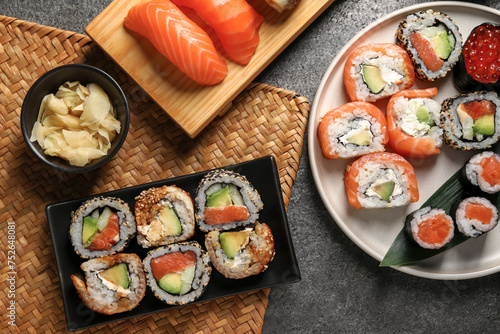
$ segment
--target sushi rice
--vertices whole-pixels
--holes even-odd
[[[457,209],[455,214],[456,220],[456,224],[459,231],[466,236],[475,238],[485,233],[490,231],[497,226],[498,222],[498,211],[496,207],[490,201],[485,198],[479,197],[469,197],[460,202]],[[477,219],[467,217],[466,210],[467,205],[470,203],[483,206],[485,209],[490,210],[491,216],[488,222],[484,222]]]

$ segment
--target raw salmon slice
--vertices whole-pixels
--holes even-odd
[[[480,163],[481,166],[483,170],[482,171],[481,176],[488,184],[493,185],[491,186],[500,184],[500,163],[494,156],[490,156],[492,157],[482,159]]]
[[[260,41],[259,36],[259,31],[264,19],[261,15],[257,13],[253,7],[248,4],[245,0],[171,0],[180,7],[183,6],[194,9],[198,14],[207,24],[213,28],[220,40],[224,49],[231,59],[240,64],[245,65],[249,62],[257,47]]]
[[[476,203],[470,202],[466,204],[465,211],[465,217],[469,219],[474,219],[479,221],[483,223],[484,224],[490,224],[491,220],[493,216],[493,213],[491,209],[479,203]]]
[[[96,235],[90,244],[87,248],[92,251],[104,250],[108,250],[117,243],[116,238],[119,234],[119,219],[117,214],[113,213],[110,217],[108,223],[103,230]]]
[[[411,43],[424,63],[427,68],[432,71],[437,71],[443,66],[444,62],[436,53],[429,40],[426,39],[421,33],[417,32],[412,32],[409,37]]]
[[[242,221],[247,220],[250,216],[248,209],[244,206],[230,205],[232,206],[218,207],[209,207],[205,208],[204,215],[204,219],[206,224],[212,225],[225,223],[229,223],[235,221]]]
[[[178,7],[168,0],[152,1],[139,3],[130,9],[124,22],[125,27],[147,38],[154,46],[162,54],[184,73],[201,85],[211,85],[219,83],[226,77],[228,72],[227,65],[219,56],[212,41],[206,32],[189,19]]]
[[[419,239],[426,243],[433,244],[442,244],[448,236],[451,228],[453,228],[452,223],[448,220],[444,214],[439,214],[433,216],[429,219],[419,224],[418,235]]]
[[[167,274],[172,273],[182,272],[186,267],[195,266],[196,264],[196,254],[192,251],[180,252],[180,251],[162,255],[151,260],[151,269],[154,276],[156,280],[159,280]]]
[[[475,120],[486,114],[487,115],[495,114],[496,108],[495,104],[491,101],[487,100],[482,100],[480,101],[473,101],[465,103],[464,102],[464,107],[468,115],[474,119]]]

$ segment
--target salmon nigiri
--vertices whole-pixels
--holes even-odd
[[[194,9],[203,20],[214,29],[229,57],[240,64],[245,65],[249,62],[255,52],[260,40],[259,35],[259,30],[263,22],[264,18],[251,6],[244,0],[171,0],[180,7],[183,6]]]
[[[208,34],[188,18],[178,7],[168,0],[143,2],[136,5],[129,10],[124,22],[125,27],[140,34],[150,40],[157,50],[166,57],[183,72],[196,82],[203,85],[211,85],[219,83],[227,76],[228,69],[225,61],[220,58],[211,39]]]

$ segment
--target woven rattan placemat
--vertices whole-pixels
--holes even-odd
[[[145,93],[86,36],[8,17],[0,16],[0,182],[1,264],[0,293],[2,320],[0,332],[53,333],[67,331],[55,258],[45,213],[47,204],[228,165],[272,154],[276,158],[285,204],[287,205],[298,168],[309,109],[308,101],[294,92],[264,84],[253,83],[234,100],[231,108],[223,115],[217,118],[195,139],[189,139]],[[61,174],[37,161],[34,155],[29,152],[21,134],[20,111],[23,99],[32,83],[46,71],[63,64],[84,62],[100,67],[114,77],[124,90],[128,98],[131,111],[130,129],[126,141],[117,156],[101,169],[82,175]],[[120,333],[152,332],[173,333],[233,333],[260,332],[268,299],[269,289],[243,294],[92,328],[89,332]],[[15,277],[15,306],[16,326],[9,326],[8,309],[12,300],[9,277]],[[9,267],[9,229],[15,226],[15,267]]]

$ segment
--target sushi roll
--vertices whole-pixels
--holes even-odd
[[[263,203],[258,192],[250,183],[245,176],[239,174],[233,171],[221,169],[211,171],[205,175],[198,186],[196,193],[196,206],[195,217],[201,231],[206,232],[213,230],[226,230],[255,223],[259,216],[259,212],[263,207]]]
[[[126,203],[120,199],[112,197],[98,197],[89,200],[82,204],[76,211],[72,213],[72,219],[70,227],[70,239],[76,253],[82,258],[89,259],[117,253],[122,251],[128,244],[131,239],[135,236],[136,230],[135,220]]]
[[[498,210],[490,201],[482,197],[470,197],[461,201],[455,213],[455,221],[458,229],[464,236],[475,238],[495,228],[498,223]]]
[[[416,177],[413,168],[409,162],[399,155],[395,153],[382,152],[384,153],[371,153],[363,156],[347,166],[344,177],[345,189],[350,205],[357,209],[366,208],[388,208],[402,206],[418,201],[419,194]]]
[[[388,43],[375,43],[358,47],[349,55],[346,61],[343,74],[344,84],[351,101],[364,101],[373,102],[392,95],[400,90],[407,89],[413,86],[415,77],[413,65],[408,54],[400,47],[394,44]]]
[[[73,284],[82,300],[88,308],[94,311],[108,315],[119,313],[131,310],[138,305],[145,295],[146,289],[146,281],[143,266],[140,258],[135,254],[128,254],[120,253],[89,260],[83,263],[81,267],[85,275],[77,274],[71,276]]]
[[[207,234],[205,238],[205,246],[212,262],[215,268],[227,278],[239,279],[258,274],[267,269],[275,254],[274,241],[270,228],[264,223],[256,223],[253,227],[240,230],[219,232],[220,231],[212,231]]]
[[[457,65],[454,69],[454,81],[457,86],[463,90],[468,91],[473,91],[484,90],[500,92],[500,25],[492,23],[483,23],[473,29],[469,36],[464,44],[462,52]]]
[[[137,229],[137,240],[138,244],[145,248],[159,246],[187,240],[193,236],[195,231],[194,208],[193,202],[189,194],[185,191],[175,186],[165,186],[147,189],[143,191],[136,197],[135,208],[135,214]]]
[[[440,249],[450,242],[454,236],[455,227],[454,226],[453,218],[447,214],[443,209],[428,206],[417,210],[408,215],[405,221],[404,232],[407,238],[412,242],[425,249]]]
[[[389,144],[394,151],[402,156],[414,158],[424,158],[434,155],[439,154],[443,139],[442,140],[443,131],[440,127],[440,115],[441,107],[439,103],[432,99],[438,92],[437,88],[422,89],[404,90],[393,95],[389,101],[387,108],[387,122],[389,138]]]
[[[458,61],[462,48],[462,37],[458,27],[450,17],[445,14],[431,10],[423,11],[410,14],[400,22],[396,34],[397,44],[404,48],[410,56],[415,68],[416,75],[419,79],[431,81],[444,77],[455,65]]]
[[[442,104],[441,115],[441,126],[444,131],[443,137],[445,142],[453,148],[460,150],[472,150],[485,149],[489,148],[497,142],[500,136],[500,99],[496,93],[492,92],[475,92],[477,93],[462,94],[452,98],[445,99]]]
[[[317,132],[318,138],[324,157],[328,159],[350,158],[360,156],[367,153],[385,151],[385,145],[389,139],[387,132],[386,119],[382,111],[372,104],[367,102],[350,102],[330,111],[323,116],[318,126]]]
[[[193,301],[197,299],[203,294],[210,279],[212,269],[210,265],[210,260],[208,255],[196,241],[173,244],[155,249],[149,252],[143,261],[147,280],[149,286],[157,298],[170,305],[182,305]]]
[[[500,155],[490,151],[486,151],[475,155],[468,161],[462,169],[460,174],[464,184],[477,188],[481,191],[488,194],[495,194],[500,191]]]

